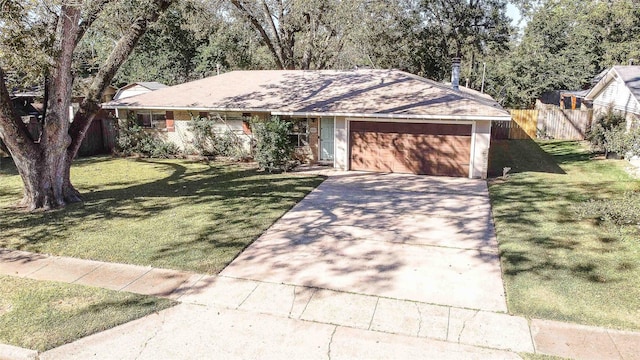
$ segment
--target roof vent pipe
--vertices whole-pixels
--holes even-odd
[[[452,58],[452,70],[451,81],[453,90],[458,91],[459,91],[460,69],[460,59],[459,57],[456,57]]]

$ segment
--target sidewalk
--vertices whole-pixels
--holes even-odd
[[[178,306],[40,354],[40,359],[75,358],[114,356],[132,358],[140,355],[144,358],[183,358],[185,354],[222,355],[226,357],[319,358],[390,357],[429,358],[519,358],[515,353],[535,353],[580,359],[640,359],[640,333],[614,330],[546,320],[531,320],[502,313],[473,310],[314,288],[191,273],[187,272],[42,255],[18,251],[0,250],[0,274],[86,285],[170,298],[182,302]],[[0,359],[4,349],[0,345]]]

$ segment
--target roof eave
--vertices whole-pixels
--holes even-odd
[[[113,105],[103,104],[103,109],[121,109],[144,110],[163,110],[186,111],[209,111],[232,112],[267,113],[272,115],[283,116],[322,117],[346,117],[369,118],[408,119],[443,120],[474,121],[511,121],[511,117],[509,114],[501,115],[457,115],[435,114],[395,114],[373,113],[328,112],[308,112],[282,111],[273,109],[245,108],[226,108],[204,107],[182,107],[160,106],[143,106],[121,105]]]
[[[595,84],[591,90],[585,95],[584,99],[589,101],[593,101],[597,96],[606,86],[610,82],[615,79],[616,75],[619,76],[615,70],[615,68],[611,68],[606,75],[601,78],[599,82]]]
[[[271,113],[277,110],[267,109],[262,109],[254,108],[250,109],[246,108],[235,108],[213,107],[196,107],[174,106],[150,106],[128,105],[118,105],[105,103],[100,106],[104,109],[135,110],[161,110],[184,111],[209,111],[232,112],[266,112]]]
[[[511,121],[511,116],[507,114],[501,116],[495,115],[491,116],[483,115],[455,115],[433,114],[395,114],[373,113],[350,113],[330,112],[326,113],[312,112],[291,112],[273,111],[272,115],[289,116],[319,117],[323,116],[336,117],[358,118],[409,119],[436,120],[474,121]]]

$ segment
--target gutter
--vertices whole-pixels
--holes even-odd
[[[324,116],[331,117],[344,117],[367,118],[401,119],[415,119],[438,120],[445,120],[476,121],[480,120],[501,121],[511,121],[511,115],[493,116],[471,115],[422,115],[400,114],[359,113],[338,113],[298,112],[285,112],[273,111],[273,115],[293,116],[312,117],[320,117]]]
[[[511,114],[490,116],[476,115],[424,115],[400,114],[362,113],[321,112],[290,112],[271,109],[224,108],[190,107],[150,106],[144,106],[138,107],[130,105],[103,105],[104,109],[158,110],[191,111],[205,111],[228,112],[256,112],[267,113],[278,116],[322,117],[344,117],[367,118],[400,119],[446,120],[471,121],[511,121]]]

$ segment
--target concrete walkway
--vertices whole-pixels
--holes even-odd
[[[502,359],[519,358],[518,352],[538,353],[580,359],[640,359],[640,333],[622,331],[537,319],[531,320],[498,312],[475,310],[376,296],[220,276],[212,276],[187,272],[42,255],[10,250],[0,250],[0,274],[72,283],[177,299],[181,303],[172,308],[88,337],[41,354],[9,346],[0,346],[0,358],[80,359],[91,358],[149,359],[164,358],[301,358],[310,359],[387,358]]]

